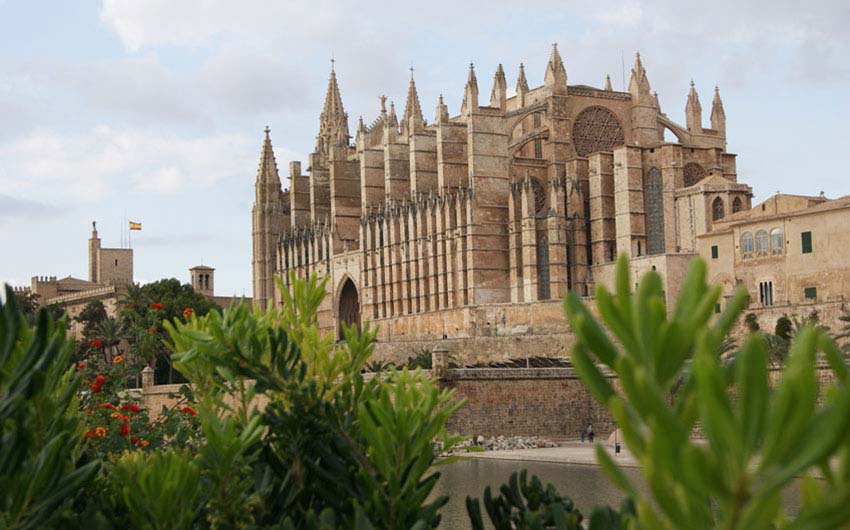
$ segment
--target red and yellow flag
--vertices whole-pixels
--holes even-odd
[[[129,230],[136,230],[140,231],[142,228],[142,223],[138,222],[129,221]]]

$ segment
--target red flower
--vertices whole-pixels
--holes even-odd
[[[94,392],[100,392],[101,388],[101,384],[96,382],[94,383],[93,383],[91,387]]]
[[[85,363],[80,362],[80,363],[77,364],[77,369],[81,371],[85,369],[86,366]]]
[[[139,442],[139,438],[134,436],[130,438],[130,442],[133,444],[137,444]]]
[[[238,364],[240,365],[238,366],[245,366],[247,364],[245,359],[240,359]]]
[[[125,423],[126,424],[122,424],[120,430],[120,434],[121,436],[125,436],[129,435],[130,431],[130,426]]]
[[[91,438],[95,437],[95,430],[93,429],[88,429],[84,435],[85,438]]]
[[[126,415],[121,415],[120,418],[123,421],[121,422],[127,423],[130,421],[130,417]]]
[[[184,308],[183,317],[186,319],[190,318],[194,312],[193,308],[189,307],[188,306],[185,310]]]
[[[101,375],[97,375],[95,379],[95,383],[101,383],[105,382],[106,379],[105,376]]]
[[[162,304],[158,302],[155,302],[150,304],[150,308],[156,310],[161,310],[163,309],[163,305]]]
[[[103,342],[99,340],[94,340],[89,343],[89,347],[100,348],[104,347],[103,346]]]
[[[116,407],[113,404],[109,403],[103,403],[101,406],[101,408],[106,409],[115,410]]]
[[[157,328],[155,327],[151,327],[150,329],[149,327],[149,332],[152,333],[157,333]]]
[[[129,408],[131,412],[136,413],[137,413],[141,411],[141,408],[135,404],[131,404]]]
[[[196,416],[197,415],[197,411],[191,407],[187,406],[186,406],[181,409],[181,412],[188,414],[192,416]]]

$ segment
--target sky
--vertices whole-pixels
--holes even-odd
[[[352,132],[361,114],[368,124],[378,115],[380,95],[387,95],[402,110],[412,66],[426,119],[432,120],[438,95],[442,93],[452,115],[458,114],[469,62],[474,62],[483,99],[487,97],[497,64],[504,64],[511,95],[519,63],[524,62],[530,86],[541,85],[552,43],[557,42],[571,83],[601,86],[609,73],[616,90],[626,84],[635,52],[639,50],[653,90],[658,92],[662,110],[681,124],[691,78],[699,92],[707,128],[714,85],[719,85],[727,118],[728,151],[738,154],[738,181],[752,185],[756,202],[776,193],[850,195],[845,157],[850,149],[850,2],[773,0],[686,2],[680,0],[480,1],[378,2],[374,1],[146,0],[0,0],[0,282],[27,286],[34,275],[87,277],[87,240],[94,219],[104,246],[120,246],[127,219],[143,223],[143,230],[132,234],[137,282],[173,277],[188,281],[188,268],[202,263],[216,268],[216,295],[251,295],[251,206],[264,126],[269,126],[282,179],[291,159],[305,162],[314,145],[332,57]]]

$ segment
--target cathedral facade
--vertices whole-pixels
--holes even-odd
[[[319,325],[340,335],[341,323],[374,322],[380,326],[379,352],[387,356],[444,341],[465,357],[514,356],[533,349],[537,355],[563,355],[566,328],[558,303],[569,290],[588,296],[596,283],[611,283],[616,255],[627,252],[636,271],[659,270],[667,284],[667,296],[672,299],[689,260],[697,255],[699,238],[729,215],[751,208],[752,189],[737,182],[736,156],[726,150],[726,119],[719,93],[715,88],[708,128],[703,127],[702,106],[692,82],[687,98],[685,125],[672,122],[662,110],[638,53],[627,92],[614,91],[608,78],[602,88],[571,84],[557,46],[552,47],[542,86],[530,88],[520,64],[512,97],[501,64],[494,75],[489,100],[480,95],[476,72],[470,65],[459,114],[453,116],[440,96],[432,119],[425,118],[412,76],[402,113],[382,97],[379,116],[369,124],[360,119],[352,140],[336,74],[331,71],[315,148],[305,169],[299,161],[289,163],[290,188],[283,190],[267,128],[260,159],[253,216],[253,285],[256,304],[279,303],[275,277],[306,276],[313,272],[330,277]]]

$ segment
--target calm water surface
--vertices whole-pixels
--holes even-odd
[[[570,497],[586,517],[593,506],[606,504],[618,509],[624,496],[612,485],[599,467],[586,465],[498,460],[470,458],[450,465],[440,469],[442,475],[435,489],[434,495],[450,495],[450,501],[442,510],[441,530],[469,530],[470,526],[464,501],[468,495],[481,499],[483,519],[489,524],[483,504],[483,491],[488,484],[495,493],[501,484],[507,482],[512,472],[527,468],[529,477],[534,473],[539,476],[544,484],[552,483],[561,495]],[[637,468],[622,468],[625,474],[639,490],[647,491]],[[795,488],[786,492],[785,499],[786,505],[791,512],[796,510],[799,503]]]

